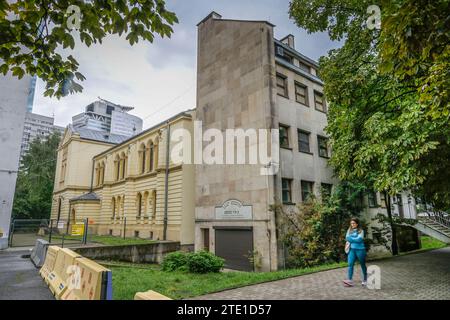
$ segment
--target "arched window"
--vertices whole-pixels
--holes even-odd
[[[153,147],[154,151],[153,150],[154,155],[154,159],[153,163],[154,161],[153,167],[155,171],[158,167],[158,141],[156,140]]]
[[[116,211],[116,200],[114,196],[112,199],[112,219],[115,219]]]
[[[139,171],[140,173],[144,173],[145,172],[146,164],[146,148],[144,143],[143,142],[140,146],[139,151],[139,156],[140,160],[139,167]]]
[[[120,159],[120,169],[121,167],[120,174],[120,179],[124,179],[125,178],[126,162],[126,158],[124,153],[122,151]]]
[[[155,219],[156,215],[156,190],[153,190],[151,195],[152,207],[152,218]]]
[[[147,190],[144,194],[143,199],[143,207],[142,212],[143,212],[145,217],[148,217],[149,215],[150,206],[149,205],[149,193]]]
[[[150,141],[149,144],[149,149],[148,147],[149,153],[149,170],[151,173],[154,169],[154,145],[153,141]]]
[[[115,179],[116,181],[119,180],[120,176],[120,159],[119,155],[116,155],[115,162]]]
[[[95,171],[95,176],[96,186],[99,186],[100,184],[100,165],[101,164],[97,163]]]
[[[105,167],[105,163],[103,160],[102,163],[100,165],[99,183],[101,186],[104,182]]]
[[[137,216],[140,217],[141,217],[142,213],[142,197],[141,193],[138,193],[137,198]]]

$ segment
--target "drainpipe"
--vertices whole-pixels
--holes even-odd
[[[169,162],[170,146],[170,125],[168,120],[167,122],[167,128],[166,155],[165,176],[165,194],[164,215],[164,223],[163,236],[163,240],[167,240],[167,235],[168,215],[168,184],[169,172],[169,168],[170,160]]]

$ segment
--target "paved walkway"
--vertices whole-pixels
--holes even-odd
[[[39,275],[38,270],[33,264],[29,258],[21,258],[22,255],[30,254],[30,251],[16,250],[8,250],[4,251],[0,251],[0,300],[52,300],[54,299],[50,291],[42,279]]]
[[[295,299],[321,299],[325,300],[360,299],[409,299],[413,300],[432,299],[445,300],[450,299],[450,246],[442,249],[370,262],[367,265],[378,265],[381,270],[381,290],[371,290],[360,286],[360,266],[355,264],[355,275],[354,279],[357,286],[349,288],[343,286],[342,281],[346,276],[346,268],[337,269],[271,282],[244,287],[206,295],[195,298],[204,300],[211,299],[230,299],[234,300],[253,299],[278,299],[282,300]]]

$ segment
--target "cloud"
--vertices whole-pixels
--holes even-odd
[[[140,42],[132,46],[122,37],[110,36],[104,40],[102,45],[98,44],[88,47],[78,42],[74,51],[70,53],[80,62],[80,70],[87,78],[82,84],[85,90],[80,94],[71,95],[58,100],[43,97],[44,85],[39,79],[36,88],[34,112],[46,115],[55,115],[55,123],[64,126],[71,122],[72,116],[84,111],[85,106],[96,100],[98,96],[113,102],[135,107],[132,113],[145,119],[144,128],[156,124],[181,111],[195,107],[195,102],[197,29],[196,24],[212,11],[220,13],[225,19],[266,20],[276,25],[274,32],[277,39],[291,33],[296,37],[296,48],[302,53],[316,60],[330,49],[336,47],[340,44],[331,42],[326,34],[309,34],[304,30],[300,29],[289,19],[288,10],[289,0],[261,0],[257,1],[229,0],[173,0],[167,2],[168,9],[177,13],[180,23],[174,26],[174,33],[170,39],[155,37],[154,43]]]

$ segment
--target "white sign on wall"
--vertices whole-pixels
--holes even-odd
[[[232,199],[225,201],[223,205],[215,207],[215,219],[252,219],[252,205],[244,205],[238,200]]]

